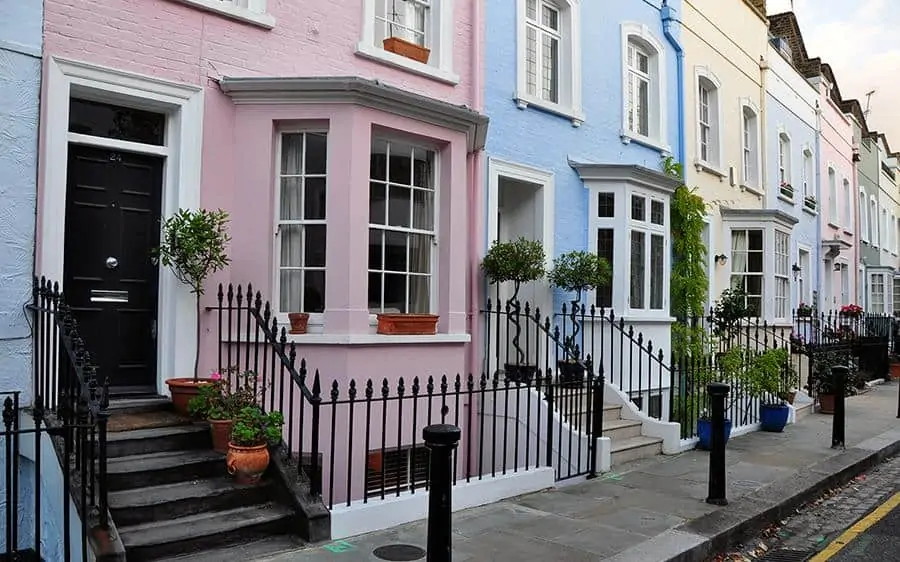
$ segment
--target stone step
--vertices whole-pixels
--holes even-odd
[[[111,414],[127,413],[130,414],[145,413],[161,411],[168,411],[172,410],[172,405],[169,398],[162,396],[142,396],[138,397],[124,397],[111,399],[108,408]]]
[[[621,440],[613,440],[611,443],[611,463],[613,467],[634,460],[655,456],[662,453],[662,439],[652,437],[640,436]]]
[[[126,549],[128,562],[145,562],[239,544],[289,532],[295,517],[294,511],[280,505],[268,503],[227,510],[210,512],[167,520],[119,528],[120,536]],[[197,560],[196,555],[191,555],[190,560]]]
[[[231,478],[219,477],[209,479],[195,480],[142,488],[115,491],[109,494],[109,506],[114,520],[118,526],[129,526],[178,518],[210,511],[218,511],[266,502],[272,487],[264,482],[258,485],[238,485]]]
[[[110,459],[114,458],[160,452],[199,449],[209,449],[212,443],[210,431],[208,426],[199,424],[193,425],[180,425],[147,429],[141,429],[109,433],[107,439],[107,454]]]
[[[620,419],[616,420],[604,421],[602,436],[610,438],[613,442],[620,441],[635,437],[640,437],[643,423],[641,421]]]
[[[287,535],[283,535],[218,549],[178,556],[161,560],[160,562],[245,562],[265,560],[270,560],[273,556],[282,559],[279,555],[287,555],[283,560],[288,560],[289,554],[302,549],[307,545],[301,539]]]
[[[135,455],[108,459],[108,483],[110,491],[115,491],[188,481],[224,475],[226,471],[225,464],[225,455],[209,450],[192,450]]]

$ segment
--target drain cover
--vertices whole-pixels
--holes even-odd
[[[426,555],[426,551],[419,547],[411,545],[396,544],[378,547],[373,552],[374,556],[380,559],[395,562],[408,562],[423,559]]]
[[[810,550],[797,550],[781,548],[771,551],[763,557],[759,559],[759,562],[803,562],[807,560],[807,558],[813,554]]]

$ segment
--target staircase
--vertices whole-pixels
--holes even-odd
[[[193,423],[172,411],[169,399],[160,397],[112,400],[108,440],[108,465],[109,509],[125,548],[128,562],[167,560],[190,560],[194,562],[242,562],[302,548],[304,542],[290,532],[296,528],[296,515],[293,509],[278,499],[285,497],[274,480],[266,477],[257,485],[238,485],[227,475],[224,455],[212,451],[209,428],[205,424]]]

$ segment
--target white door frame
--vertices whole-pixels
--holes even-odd
[[[156,154],[166,157],[162,190],[162,217],[170,216],[180,208],[197,209],[200,203],[201,156],[203,109],[203,89],[199,86],[178,84],[152,77],[50,56],[46,61],[46,93],[43,102],[46,108],[43,119],[43,159],[40,167],[41,193],[38,203],[39,241],[36,258],[36,273],[63,283],[68,143],[73,142],[103,146],[118,150]],[[192,376],[193,361],[196,351],[194,328],[197,320],[191,295],[188,289],[177,281],[171,271],[161,267],[159,282],[157,357],[157,392],[168,394],[164,379]],[[152,147],[136,143],[68,133],[69,101],[71,96],[165,113],[167,118],[165,147]]]

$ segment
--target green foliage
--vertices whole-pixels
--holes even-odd
[[[673,354],[676,360],[682,357],[697,357],[707,346],[705,330],[698,326],[687,326],[684,322],[689,318],[703,316],[708,290],[707,260],[708,250],[703,241],[704,218],[707,212],[707,204],[697,192],[683,184],[674,190],[670,206],[670,220],[673,249],[673,262],[671,274],[671,292],[672,314],[683,322],[673,324],[672,331]],[[683,180],[682,165],[668,156],[662,163],[663,171],[669,176]]]
[[[214,371],[210,378],[212,382],[199,387],[198,394],[189,401],[188,412],[194,418],[210,420],[231,420],[242,408],[256,404],[258,396],[262,389],[256,380],[258,376],[252,371],[240,373],[235,369],[228,369],[228,373],[235,372],[234,378],[235,384],[231,384],[230,378]]]
[[[746,293],[743,287],[735,287],[724,290],[714,307],[714,318],[716,325],[720,332],[725,333],[733,329],[737,329],[739,320],[754,316],[754,310],[747,304]]]
[[[222,210],[210,211],[203,209],[195,210],[181,209],[165,221],[162,227],[161,245],[156,249],[154,258],[156,262],[172,269],[177,279],[191,288],[191,292],[200,295],[204,293],[204,283],[209,276],[227,266],[230,262],[227,252],[227,246],[230,240],[227,230],[229,219],[228,213]]]
[[[514,282],[516,294],[521,284],[535,281],[542,278],[545,273],[545,252],[543,246],[540,242],[521,237],[516,240],[506,242],[494,241],[494,242],[482,261],[481,268],[492,283]]]
[[[257,406],[245,406],[236,413],[231,435],[231,441],[234,445],[250,447],[266,444],[271,445],[276,444],[281,440],[282,434],[281,429],[284,423],[284,417],[280,411],[265,413]]]
[[[594,253],[583,251],[571,251],[561,255],[554,260],[553,267],[548,276],[551,283],[564,291],[576,293],[576,301],[580,301],[583,292],[605,286],[611,281],[611,267],[606,259],[598,256]]]

